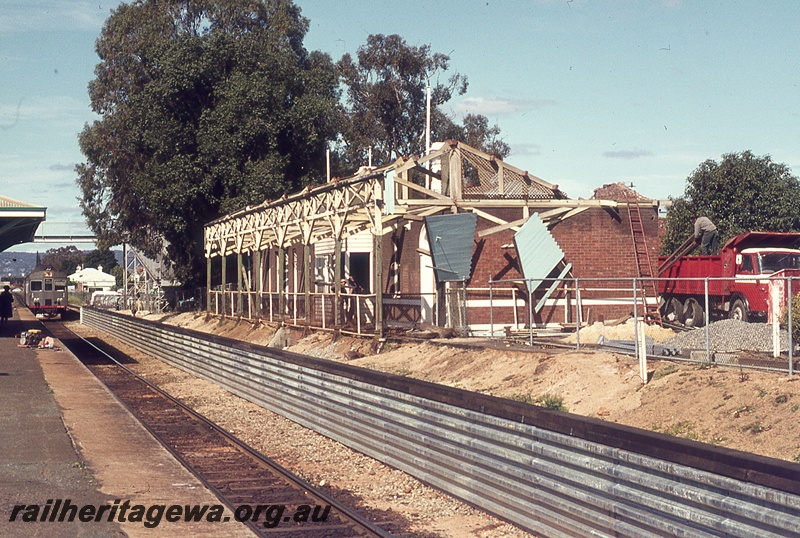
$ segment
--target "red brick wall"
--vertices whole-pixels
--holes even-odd
[[[618,211],[599,208],[590,208],[553,226],[550,231],[564,253],[566,262],[572,263],[572,275],[578,278],[632,278],[638,275],[627,209],[623,207]],[[473,267],[473,276],[468,286],[474,290],[470,294],[471,299],[486,299],[486,293],[474,289],[487,287],[490,275],[493,281],[522,278],[513,246],[513,230],[492,234],[477,240],[476,247],[480,252]],[[659,246],[657,209],[653,208],[641,208],[641,214],[652,265],[657,263],[656,258]],[[584,306],[583,315],[585,320],[590,313],[593,319],[612,319],[629,314],[632,310],[632,305],[599,306]],[[536,323],[564,322],[564,307],[546,307],[534,317]],[[477,308],[469,310],[470,323],[487,323],[489,319],[489,308]],[[521,210],[504,209],[490,212],[506,221],[512,221],[522,217]],[[582,299],[589,299],[625,295],[625,292],[582,292]],[[600,283],[586,281],[581,288],[610,287],[622,287],[629,284],[608,282]],[[490,228],[497,225],[485,219],[478,218],[478,230]],[[519,308],[518,319],[528,320],[527,308]],[[495,323],[499,315],[495,311]],[[502,248],[511,244],[512,248]]]

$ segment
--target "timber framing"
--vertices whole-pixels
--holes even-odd
[[[448,141],[439,149],[425,156],[398,160],[389,166],[375,169],[362,169],[359,174],[315,187],[227,215],[205,226],[205,253],[207,258],[287,248],[294,245],[310,245],[322,239],[341,240],[368,229],[375,235],[389,233],[407,221],[416,221],[438,213],[473,212],[497,226],[480,232],[482,236],[508,229],[517,230],[532,213],[537,213],[546,225],[552,226],[591,207],[599,207],[616,212],[617,202],[609,200],[571,200],[553,184],[460,142]],[[525,218],[509,222],[490,214],[487,209],[522,208]]]

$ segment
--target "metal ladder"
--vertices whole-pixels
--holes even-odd
[[[640,208],[636,195],[632,193],[627,196],[628,213],[639,281],[639,303],[643,308],[645,322],[658,323],[663,327],[663,322],[657,302],[658,294],[649,253],[646,237],[644,232]],[[655,305],[649,302],[648,297],[657,299]]]
[[[660,276],[671,267],[683,256],[689,253],[695,248],[696,244],[694,236],[691,236],[658,266],[657,273]]]

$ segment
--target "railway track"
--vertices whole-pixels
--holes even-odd
[[[358,537],[386,537],[391,535],[326,493],[312,486],[136,374],[122,364],[119,352],[109,346],[93,343],[79,336],[60,323],[47,324],[48,329],[87,366],[173,455],[215,493],[236,520],[244,521],[257,536],[268,536],[321,538]]]

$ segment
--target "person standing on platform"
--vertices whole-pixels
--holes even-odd
[[[12,307],[14,300],[13,295],[10,290],[10,286],[6,285],[0,295],[0,327],[4,327],[9,319],[13,317],[13,307]]]

